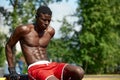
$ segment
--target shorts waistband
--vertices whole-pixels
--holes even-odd
[[[29,65],[28,68],[28,69],[33,66],[40,64],[46,64],[50,63],[50,62],[46,60],[41,60],[43,61],[38,61],[34,63]]]

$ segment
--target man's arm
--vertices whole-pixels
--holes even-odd
[[[27,29],[26,25],[25,27],[23,26],[21,27],[17,27],[13,33],[10,37],[9,40],[6,45],[5,47],[7,62],[8,60],[8,67],[9,65],[8,69],[10,73],[10,79],[12,80],[16,80],[20,78],[15,69],[15,66],[14,63],[15,65],[14,60],[15,55],[14,57],[14,51],[13,50],[15,49],[13,49],[16,44],[20,39],[22,36],[22,34],[23,36],[26,31],[24,30],[28,30]]]
[[[25,33],[28,32],[29,28],[28,30],[27,26],[19,26],[19,28],[18,26],[10,37],[7,43],[6,44],[5,48],[7,61],[8,61],[8,66],[11,67],[15,67],[14,62],[14,57],[13,53],[14,55],[13,51],[14,53],[13,49],[16,44]]]
[[[14,55],[13,50],[13,49],[15,45],[18,41],[20,37],[19,34],[19,30],[18,29],[20,28],[16,28],[16,29],[10,37],[5,47],[6,55],[7,60],[8,62],[8,66],[11,67],[15,67],[14,62],[13,60],[15,59],[13,59],[14,57],[13,53]]]

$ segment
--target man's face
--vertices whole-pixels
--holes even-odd
[[[36,21],[37,19],[37,24],[39,28],[37,29],[44,30],[49,26],[51,20],[51,16],[50,15],[41,13],[42,14],[38,15]]]

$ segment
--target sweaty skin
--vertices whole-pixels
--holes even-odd
[[[28,33],[23,35],[22,39],[20,39],[20,44],[26,60],[28,65],[40,60],[48,60],[47,53],[46,52],[46,48],[51,38],[54,33],[54,29],[50,27],[49,27],[45,30],[41,32],[39,32],[39,33],[35,31],[35,29],[33,25],[28,25],[31,27],[29,28],[28,29]]]
[[[13,56],[13,52],[12,50],[15,45],[19,40],[20,42],[21,48],[26,61],[28,65],[29,65],[37,61],[44,60],[48,60],[47,54],[46,51],[46,47],[47,47],[49,42],[53,36],[55,32],[55,31],[51,26],[50,28],[49,24],[51,20],[51,16],[47,14],[42,14],[41,12],[40,17],[37,17],[36,20],[37,23],[36,24],[32,24],[22,25],[17,27],[14,32],[11,36],[7,44],[6,45],[6,54],[8,62],[9,67],[14,67],[13,57],[11,56]]]

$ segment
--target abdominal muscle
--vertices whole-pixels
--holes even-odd
[[[21,50],[23,50],[23,53],[27,63],[29,65],[35,62],[43,60],[48,60],[47,53],[46,52],[46,48],[36,47],[25,47]]]

